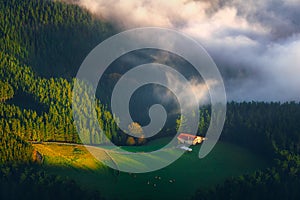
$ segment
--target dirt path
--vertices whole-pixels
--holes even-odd
[[[117,177],[120,173],[120,171],[118,166],[116,162],[110,155],[106,150],[103,150],[105,153],[110,159],[114,165],[115,166],[114,170],[115,168],[117,173],[116,175]]]

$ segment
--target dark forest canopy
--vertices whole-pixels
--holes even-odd
[[[12,55],[24,63],[29,65],[35,70],[37,74],[46,77],[60,77],[69,78],[74,76],[81,63],[89,51],[102,41],[115,32],[112,26],[105,22],[96,19],[85,10],[77,6],[49,0],[13,0],[9,1],[0,1],[1,16],[0,25],[0,35],[1,51],[6,54]]]

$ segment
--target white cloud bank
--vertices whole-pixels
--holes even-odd
[[[94,14],[114,23],[123,30],[136,27],[153,26],[172,28],[190,35],[199,41],[209,52],[219,68],[224,78],[227,95],[229,100],[248,101],[256,100],[261,101],[300,101],[300,0],[261,0],[257,1],[227,0],[172,0],[168,1],[144,0],[70,0],[75,3],[90,10]]]

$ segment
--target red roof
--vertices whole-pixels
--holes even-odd
[[[176,137],[184,140],[194,140],[197,136],[190,134],[184,133],[182,133],[178,135],[180,136]]]

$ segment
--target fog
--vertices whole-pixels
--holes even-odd
[[[300,93],[300,0],[265,0],[253,1],[231,0],[174,0],[166,1],[144,0],[73,0],[72,2],[88,9],[91,13],[116,25],[122,30],[138,27],[153,26],[171,28],[182,32],[191,36],[204,46],[216,63],[224,79],[228,100],[243,101],[300,101]],[[198,92],[201,97],[208,92]],[[204,88],[200,85],[195,88]]]

